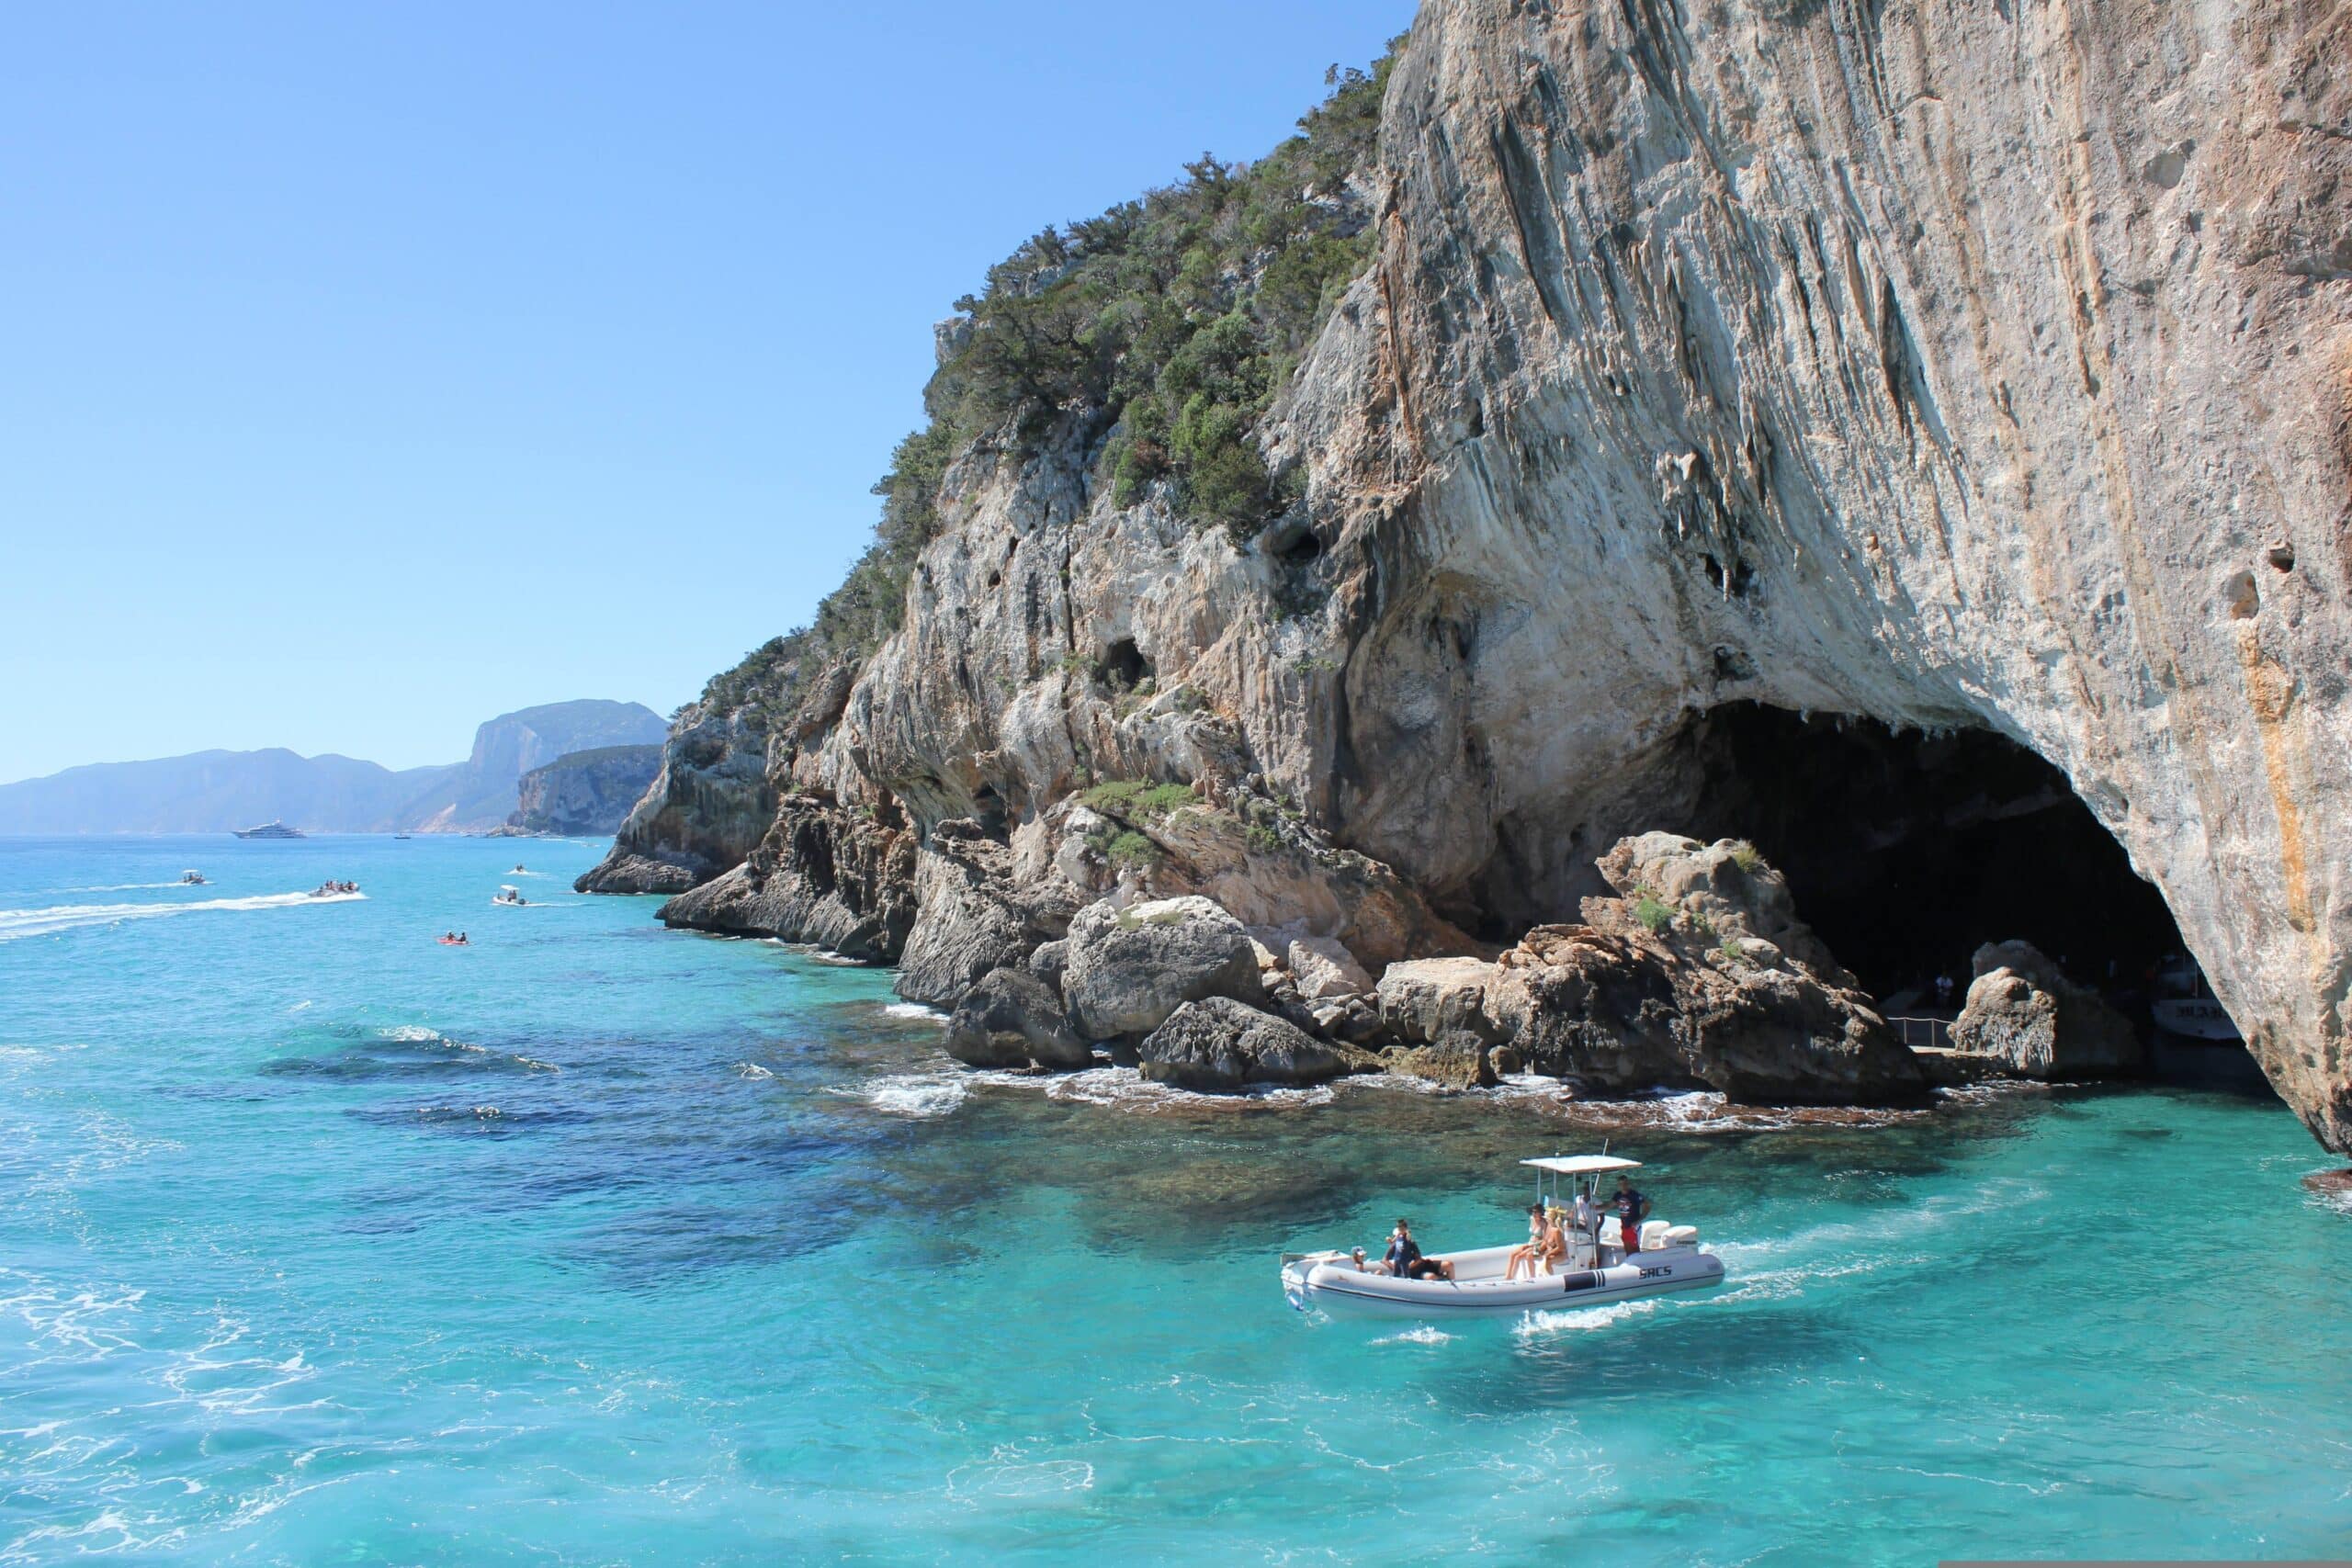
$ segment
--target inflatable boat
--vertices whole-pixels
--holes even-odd
[[[1507,1279],[1511,1245],[1427,1255],[1432,1261],[1451,1265],[1452,1279],[1394,1278],[1377,1258],[1360,1265],[1354,1250],[1284,1254],[1281,1262],[1284,1294],[1294,1308],[1343,1317],[1437,1319],[1582,1307],[1719,1285],[1726,1275],[1722,1260],[1701,1247],[1697,1229],[1653,1219],[1641,1224],[1636,1251],[1627,1256],[1617,1220],[1610,1218],[1583,1234],[1564,1219],[1568,1248],[1558,1263]],[[1571,1212],[1578,1180],[1589,1207],[1596,1202],[1595,1186],[1600,1174],[1639,1169],[1639,1162],[1601,1155],[1545,1156],[1520,1162],[1538,1169],[1538,1197],[1559,1219]],[[1565,1177],[1570,1187],[1567,1205],[1561,1203],[1560,1183]]]

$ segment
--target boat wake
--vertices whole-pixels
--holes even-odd
[[[133,904],[126,903],[63,905],[25,909],[0,909],[0,942],[52,934],[77,929],[206,911],[247,911],[296,908],[360,901],[368,896],[359,892],[328,895],[299,892],[231,898],[214,898],[184,903]]]

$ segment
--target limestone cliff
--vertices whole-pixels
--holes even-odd
[[[2048,761],[2157,890],[2278,1089],[2329,1146],[2352,1149],[2352,1077],[2343,1010],[2352,981],[2352,720],[2346,706],[2352,612],[2352,13],[2328,4],[1856,8],[1702,3],[1686,8],[1429,0],[1385,87],[1375,158],[1308,193],[1371,254],[1252,429],[1276,502],[1244,525],[1204,522],[1200,487],[1130,476],[1137,414],[1074,396],[976,435],[946,468],[894,630],[780,738],[754,747],[717,713],[691,709],[616,854],[658,860],[681,886],[747,861],[733,892],[680,914],[823,939],[845,927],[875,955],[951,951],[973,924],[971,833],[1001,845],[1001,876],[1025,894],[1020,941],[1042,940],[1076,896],[1211,891],[1251,926],[1338,939],[1368,965],[1510,939],[1601,890],[1593,858],[1625,833],[1735,816],[1774,770],[1726,778],[1703,739],[1731,708],[1838,715],[1900,730],[2000,736]],[[1022,299],[1050,298],[1067,257],[1021,277]],[[944,378],[974,353],[971,331],[944,331]],[[1262,264],[1240,262],[1220,286],[1243,300]],[[1156,802],[1124,785],[1191,785]]]
[[[662,757],[662,746],[648,744],[598,748],[571,752],[524,773],[517,782],[517,808],[507,818],[508,829],[536,834],[594,835],[616,832],[657,775]]]

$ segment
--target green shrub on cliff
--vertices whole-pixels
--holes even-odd
[[[1131,820],[1153,820],[1181,807],[1196,803],[1197,795],[1190,784],[1151,784],[1142,781],[1117,780],[1101,783],[1080,792],[1080,802],[1098,813]]]
[[[1394,47],[1371,71],[1332,72],[1333,93],[1299,122],[1301,131],[1254,164],[1227,164],[1209,154],[1184,167],[1185,179],[1091,219],[1040,232],[989,272],[985,289],[957,303],[972,322],[965,347],[936,374],[925,396],[934,422],[976,435],[1009,429],[1021,448],[1065,415],[1109,434],[1095,469],[1122,505],[1139,500],[1154,481],[1170,481],[1176,503],[1197,520],[1245,531],[1264,521],[1283,501],[1258,450],[1255,427],[1346,285],[1369,261],[1373,236],[1337,193],[1371,158]]]
[[[939,534],[938,497],[950,460],[976,438],[1009,443],[1001,457],[1022,457],[1064,419],[1100,446],[1091,476],[1127,505],[1165,481],[1176,504],[1198,522],[1250,532],[1285,500],[1258,451],[1256,426],[1346,285],[1371,257],[1370,231],[1342,232],[1363,216],[1336,194],[1371,162],[1382,94],[1401,37],[1370,71],[1332,69],[1329,97],[1299,121],[1300,131],[1255,164],[1226,164],[1209,154],[1185,166],[1183,180],[1089,219],[1042,231],[989,270],[983,289],[956,302],[970,329],[924,391],[928,423],[901,441],[875,491],[884,502],[873,541],[806,626],[764,644],[705,687],[705,703],[767,723],[790,716],[815,676],[839,661],[860,665],[901,623],[907,581],[922,548]]]

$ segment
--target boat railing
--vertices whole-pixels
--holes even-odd
[[[1951,1033],[1951,1021],[1943,1018],[1897,1016],[1888,1018],[1886,1021],[1897,1031],[1903,1044],[1911,1049],[1950,1050],[1953,1047]]]

